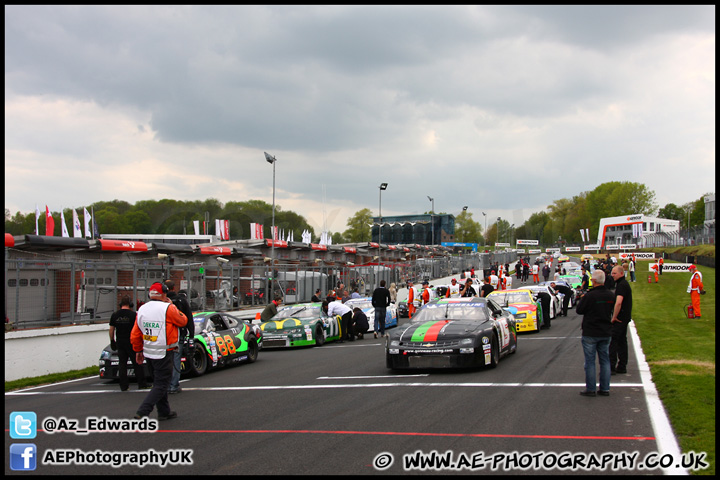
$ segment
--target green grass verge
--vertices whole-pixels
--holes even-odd
[[[647,283],[649,261],[638,261],[637,282],[631,284],[633,291],[633,310],[632,314],[653,379],[677,437],[682,452],[706,452],[710,468],[693,474],[715,475],[715,269],[699,266],[707,294],[701,297],[702,319],[688,319],[685,312],[685,306],[690,304],[690,296],[686,291],[690,277],[689,273],[665,273],[659,277],[659,283]]]
[[[5,390],[6,392],[33,386],[56,383],[62,381],[95,376],[99,376],[99,366],[93,366],[79,370],[74,370],[62,373],[51,374],[35,377],[31,377],[5,382]]]

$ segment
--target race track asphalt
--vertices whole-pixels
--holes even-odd
[[[6,453],[12,443],[31,443],[36,446],[37,474],[93,475],[134,474],[284,475],[441,473],[462,474],[663,474],[660,468],[644,469],[638,464],[662,453],[660,434],[651,417],[651,409],[632,342],[628,373],[612,377],[610,397],[589,398],[578,395],[584,387],[583,355],[580,340],[580,317],[571,309],[569,316],[554,319],[551,330],[519,335],[517,353],[502,359],[497,369],[393,372],[385,368],[384,341],[370,337],[353,342],[329,343],[322,347],[261,351],[257,362],[211,372],[201,377],[182,380],[183,392],[169,398],[179,417],[160,423],[157,433],[48,433],[41,428],[46,418],[77,420],[81,428],[89,418],[131,419],[145,394],[132,385],[128,392],[120,392],[117,383],[91,378],[6,393]],[[159,453],[185,449],[192,465],[142,466],[132,463],[121,466],[47,463],[67,452],[88,462],[120,459],[108,452],[135,452],[147,455],[152,448]],[[38,424],[37,437],[27,440],[10,438],[10,412],[35,412]],[[6,456],[5,474],[27,474],[10,469],[10,457]],[[604,469],[591,463],[595,459],[605,462]]]

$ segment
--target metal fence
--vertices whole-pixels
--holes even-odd
[[[708,244],[715,245],[715,224],[707,226],[699,226],[688,229],[683,229],[677,232],[665,232],[643,236],[640,244],[641,248],[650,247],[685,246]]]
[[[276,295],[281,295],[285,304],[308,302],[318,288],[323,294],[343,283],[351,293],[355,288],[363,296],[370,296],[382,279],[402,289],[408,280],[434,279],[459,274],[474,267],[478,275],[496,261],[503,263],[515,262],[516,254],[508,252],[495,254],[471,254],[434,258],[420,258],[413,262],[362,266],[348,265],[341,266],[327,265],[322,262],[309,264],[279,264],[271,271],[270,266],[264,263],[248,265],[233,262],[222,264],[191,263],[168,265],[153,265],[145,263],[122,263],[109,260],[65,260],[5,259],[5,299],[6,329],[22,329],[108,322],[123,296],[128,295],[136,308],[147,300],[147,291],[153,283],[167,279],[173,279],[177,290],[186,293],[193,311],[225,311],[265,305]]]

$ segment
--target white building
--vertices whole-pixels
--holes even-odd
[[[680,221],[647,216],[643,214],[634,214],[614,217],[608,217],[600,220],[597,244],[604,248],[609,244],[636,244],[642,247],[646,238],[650,237],[665,236],[670,237],[679,235],[680,229]]]

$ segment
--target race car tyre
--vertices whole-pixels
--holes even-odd
[[[316,346],[321,346],[325,344],[325,339],[326,341],[324,330],[321,325],[318,324],[316,327],[315,334],[315,342]]]
[[[499,345],[497,337],[494,333],[493,335],[491,345],[491,361],[490,368],[497,368],[499,361]]]
[[[248,360],[247,358],[248,363],[252,363],[257,360],[259,351],[258,344],[257,340],[254,335],[250,335],[248,342]]]
[[[191,358],[189,366],[191,376],[200,376],[206,373],[208,360],[207,359],[207,355],[203,346],[201,345],[196,345]]]

